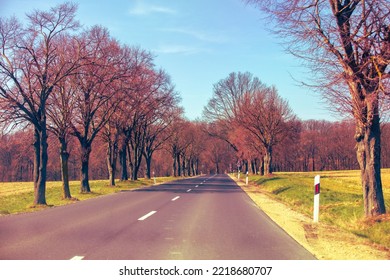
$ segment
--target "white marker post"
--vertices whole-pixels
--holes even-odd
[[[313,222],[318,223],[319,221],[319,211],[320,193],[320,175],[316,175],[314,179],[314,201],[313,218]]]
[[[248,185],[248,179],[249,181],[248,176],[248,170],[246,173],[246,185]]]
[[[155,172],[153,171],[154,185],[156,185],[156,181]]]

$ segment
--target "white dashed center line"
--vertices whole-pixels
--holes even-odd
[[[174,201],[180,198],[180,196],[177,196],[170,201]]]
[[[148,218],[157,212],[158,211],[152,211],[147,214],[138,219],[138,221],[142,221]]]
[[[187,192],[189,192],[193,189],[188,189]]]
[[[195,188],[196,188],[200,185],[196,185]]]
[[[74,257],[69,260],[81,260],[85,257],[83,256],[74,256]]]

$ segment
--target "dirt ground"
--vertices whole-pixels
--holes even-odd
[[[258,186],[251,185],[247,186],[242,182],[237,182],[236,178],[232,177],[239,185],[262,210],[291,236],[318,259],[323,260],[385,260],[390,259],[390,253],[389,251],[374,244],[365,239],[331,226],[320,223],[313,223],[310,218],[291,209],[283,203],[273,200],[265,193],[260,190]]]

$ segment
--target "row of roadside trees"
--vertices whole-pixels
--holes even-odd
[[[147,178],[150,171],[152,176],[187,176],[210,173],[237,172],[237,164],[241,171],[260,174],[264,174],[264,154],[250,134],[243,127],[229,129],[227,141],[222,139],[223,128],[214,123],[209,123],[198,121],[190,121],[179,117],[155,138],[156,144],[150,169],[145,156],[143,156],[137,176]],[[335,122],[319,120],[296,120],[294,124],[295,128],[289,135],[273,147],[273,158],[271,170],[275,171],[288,171],[292,172],[334,170],[344,170],[359,169],[358,163],[354,154],[355,144],[352,137],[354,133],[354,123],[350,120]],[[0,152],[0,181],[33,181],[33,146],[30,145],[32,131],[24,130],[1,136],[2,148]],[[109,151],[110,143],[105,140],[105,127],[93,142],[89,163],[90,179],[111,179],[108,162],[112,155]],[[61,146],[54,134],[49,133],[48,144],[48,165],[47,176],[48,180],[61,180],[61,166],[58,160],[58,152]],[[75,180],[79,179],[81,150],[77,138],[71,136],[68,143],[69,156],[68,161],[69,180]],[[383,123],[382,128],[381,151],[382,167],[390,168],[390,127],[388,123]],[[123,174],[131,175],[130,163],[127,159],[127,165],[122,165],[120,149],[116,149],[117,165],[115,179],[122,179]]]
[[[0,105],[1,119],[8,129],[30,127],[33,139],[33,176],[35,197],[34,204],[46,204],[45,192],[46,188],[48,156],[48,137],[49,133],[58,138],[64,198],[70,198],[68,163],[70,153],[68,147],[71,136],[76,138],[79,146],[81,193],[90,192],[89,179],[89,161],[94,140],[101,134],[108,148],[107,164],[110,171],[111,185],[115,184],[115,178],[117,155],[120,154],[122,164],[131,166],[131,179],[136,179],[142,156],[146,156],[148,163],[160,143],[155,141],[156,135],[162,133],[181,111],[178,106],[179,98],[167,73],[154,67],[152,54],[140,48],[121,45],[104,27],[96,26],[81,30],[79,24],[75,19],[77,7],[71,2],[56,6],[49,11],[35,11],[27,15],[27,20],[24,25],[15,18],[0,19],[0,47],[1,51],[0,68]],[[122,178],[127,179],[125,171]]]

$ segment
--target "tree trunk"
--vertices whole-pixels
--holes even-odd
[[[177,175],[178,176],[180,177],[181,175],[181,168],[180,155],[181,154],[177,153]]]
[[[265,151],[264,162],[264,175],[266,176],[272,174],[272,147],[267,147]]]
[[[91,147],[89,143],[83,142],[81,144],[81,168],[80,173],[81,187],[80,192],[83,193],[89,193],[91,192],[89,184],[89,159],[91,151]]]
[[[312,170],[313,172],[316,171],[315,166],[315,157],[313,152],[312,157]]]
[[[117,163],[117,144],[114,142],[109,142],[107,146],[107,164],[109,175],[109,185],[111,186],[115,186],[115,182]]]
[[[147,179],[151,179],[151,168],[152,156],[149,154],[145,154],[146,168],[146,177]]]
[[[177,177],[177,158],[176,153],[173,153],[173,158],[172,173],[173,177]]]
[[[372,104],[368,104],[367,109],[368,114],[367,122],[364,123],[357,121],[355,138],[357,142],[357,157],[361,172],[361,178],[363,191],[364,207],[366,217],[372,217],[386,213],[382,188],[380,164],[381,160],[380,128],[380,124],[377,105],[373,102]]]
[[[69,179],[69,175],[68,164],[69,154],[67,150],[67,143],[65,138],[63,137],[59,137],[60,147],[60,159],[61,169],[62,187],[63,193],[62,195],[63,199],[71,199],[72,197],[70,192]]]
[[[133,172],[134,166],[131,154],[131,145],[128,143],[126,146],[127,153],[127,157],[129,162],[129,168],[131,179],[132,181],[133,179]]]
[[[256,175],[257,170],[256,161],[257,160],[251,160],[251,170],[252,174]]]
[[[192,172],[194,176],[197,176],[198,174],[198,170],[197,166],[198,164],[198,160],[194,160],[192,163]]]
[[[186,168],[187,170],[186,164],[186,160],[184,156],[183,155],[182,164],[182,168],[181,173],[182,171],[182,176],[185,177],[186,175]]]
[[[45,120],[43,124],[39,129],[35,126],[34,135],[34,205],[46,205],[46,199],[45,195],[46,187],[47,161],[48,160],[47,147],[48,149],[47,140],[46,124]]]
[[[124,144],[121,149],[119,153],[121,169],[121,181],[129,180],[128,179],[127,164],[127,146],[128,145]]]
[[[264,176],[264,156],[261,156],[260,165],[259,172],[261,176]]]
[[[134,160],[132,168],[132,180],[138,180],[138,175],[142,160],[142,153],[137,146],[133,151],[133,158]]]

